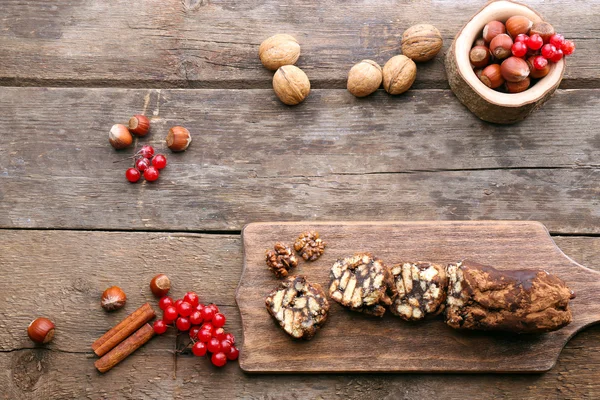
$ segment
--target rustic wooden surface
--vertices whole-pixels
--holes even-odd
[[[498,219],[539,220],[549,227],[561,249],[580,263],[598,269],[600,262],[598,183],[600,82],[597,29],[600,24],[600,1],[526,1],[578,44],[559,91],[545,106],[522,123],[508,128],[485,124],[466,111],[447,89],[442,55],[420,67],[414,89],[396,99],[381,93],[358,101],[344,91],[346,73],[353,63],[367,57],[382,63],[399,51],[402,31],[412,23],[431,22],[443,32],[445,52],[458,28],[483,5],[483,1],[289,1],[259,0],[77,1],[5,0],[0,13],[0,345],[0,398],[278,398],[529,398],[598,398],[600,393],[599,327],[589,327],[568,342],[555,367],[543,375],[450,375],[428,374],[392,375],[246,375],[235,365],[219,371],[189,355],[172,356],[174,337],[156,338],[104,377],[96,373],[89,344],[121,318],[118,314],[106,317],[96,302],[106,285],[120,283],[131,297],[125,312],[150,299],[145,284],[160,266],[175,280],[178,295],[191,286],[225,308],[233,332],[240,336],[242,328],[233,298],[242,267],[240,231],[245,223],[268,220],[457,220]],[[142,111],[152,117],[154,130],[148,140],[160,148],[169,125],[188,125],[196,137],[188,153],[169,156],[170,164],[157,185],[129,185],[124,182],[124,164],[111,164],[131,152],[115,152],[105,143],[109,126]],[[259,42],[277,31],[295,34],[303,45],[299,65],[305,69],[315,89],[304,104],[290,109],[279,104],[269,87],[271,74],[260,66],[256,54]],[[62,329],[48,349],[34,348],[23,332],[30,320],[42,311],[53,317]]]
[[[243,324],[244,341],[239,365],[245,372],[311,372],[315,373],[338,372],[545,372],[553,367],[563,346],[579,330],[600,320],[600,274],[573,262],[558,249],[544,226],[538,223],[494,221],[468,222],[453,221],[449,222],[389,222],[257,223],[246,226],[243,231],[244,267],[236,296]],[[306,275],[309,282],[319,284],[327,291],[330,280],[330,270],[335,261],[352,255],[356,252],[371,252],[390,266],[401,262],[421,260],[446,264],[467,258],[503,269],[543,269],[562,278],[578,297],[570,305],[574,315],[573,322],[561,330],[543,335],[514,336],[503,334],[460,332],[447,327],[441,317],[417,323],[407,323],[387,312],[382,319],[348,311],[332,300],[327,323],[310,342],[294,341],[269,317],[265,308],[265,296],[279,285],[279,280],[265,267],[264,254],[277,240],[292,244],[299,233],[316,229],[327,244],[326,252],[315,262],[302,262],[290,274]]]

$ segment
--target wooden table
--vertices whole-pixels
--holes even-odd
[[[400,35],[411,24],[430,21],[442,31],[445,51],[461,25],[484,3],[480,1],[329,1],[220,0],[4,1],[0,14],[0,308],[0,397],[5,398],[252,398],[540,398],[592,398],[600,396],[600,327],[590,327],[570,341],[552,371],[539,375],[358,374],[354,375],[245,375],[234,363],[218,371],[205,359],[173,354],[174,334],[156,338],[104,377],[95,371],[91,342],[151,296],[146,285],[156,272],[168,273],[177,296],[192,288],[224,309],[230,330],[241,338],[240,319],[233,297],[242,268],[240,230],[248,222],[274,220],[460,220],[499,219],[538,220],[546,224],[560,247],[578,262],[600,270],[600,204],[598,197],[600,146],[600,80],[597,29],[600,24],[600,1],[527,1],[578,46],[558,92],[543,108],[517,126],[495,126],[480,121],[463,107],[448,89],[441,56],[420,66],[414,89],[394,98],[381,91],[365,99],[355,99],[344,88],[348,68],[365,57],[382,63],[399,52]],[[112,164],[133,151],[116,152],[108,145],[107,134],[112,123],[124,122],[136,112],[152,116],[152,132],[147,141],[162,150],[167,129],[176,124],[187,126],[195,137],[188,152],[169,155],[169,165],[157,184],[128,184],[124,177],[125,163]],[[270,88],[271,73],[260,66],[256,50],[263,39],[279,31],[295,35],[303,46],[299,64],[311,79],[313,90],[305,103],[291,109],[278,102]],[[52,318],[58,327],[55,340],[48,347],[34,347],[24,332],[29,321],[39,314]],[[107,316],[98,306],[101,291],[117,283],[129,294],[126,309]]]

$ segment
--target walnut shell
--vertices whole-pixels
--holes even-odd
[[[383,68],[383,88],[389,93],[393,95],[402,93],[408,90],[414,82],[417,70],[416,65],[411,59],[404,55],[397,55],[387,61]]]
[[[402,53],[416,62],[422,62],[430,60],[436,56],[441,49],[443,44],[443,39],[438,29],[432,25],[426,24],[418,24],[409,28],[403,33],[402,40]]]
[[[381,84],[383,77],[382,72],[382,68],[374,61],[366,59],[368,60],[363,60],[352,67],[348,75],[347,88],[350,93],[357,97],[364,97],[376,91]]]
[[[306,74],[299,68],[293,65],[285,65],[278,69],[273,78],[273,88],[277,96],[284,104],[291,105],[296,105],[303,101],[308,95],[310,91],[310,82]]]
[[[268,69],[273,71],[285,65],[292,65],[296,63],[300,55],[300,46],[297,41],[293,36],[285,34],[277,34],[262,42],[259,48],[259,57],[263,65]]]

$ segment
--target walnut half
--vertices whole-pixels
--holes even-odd
[[[309,261],[313,261],[319,258],[324,252],[325,247],[326,243],[322,241],[319,236],[319,233],[315,231],[307,231],[300,234],[300,235],[296,240],[294,244],[294,248],[304,260]]]
[[[269,269],[274,273],[277,278],[287,277],[290,270],[298,265],[298,258],[295,256],[290,248],[281,242],[277,242],[275,245],[273,250],[268,250],[266,253],[266,263]]]

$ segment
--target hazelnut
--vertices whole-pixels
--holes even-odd
[[[103,292],[101,298],[101,306],[107,311],[111,311],[123,308],[126,302],[126,296],[122,289],[118,286],[114,286],[110,287]]]
[[[528,65],[526,61],[520,58],[516,57],[510,57],[503,61],[501,65],[501,72],[502,76],[506,81],[513,82],[519,82],[525,79],[529,76],[530,70]]]
[[[53,322],[46,318],[41,317],[32,321],[29,325],[27,329],[27,334],[31,340],[37,343],[46,343],[50,342],[53,338],[55,330],[55,326]]]
[[[506,90],[510,93],[519,93],[524,91],[528,89],[530,85],[530,78],[528,77],[523,80],[519,82],[505,82],[505,84]]]
[[[284,104],[291,105],[295,105],[301,103],[308,95],[310,91],[310,82],[306,74],[299,68],[293,65],[285,65],[278,69],[273,78],[273,88],[277,96]]]
[[[415,80],[417,70],[416,65],[413,60],[404,55],[397,55],[387,61],[383,68],[383,87],[388,93],[393,95],[400,94],[406,91],[411,87]]]
[[[350,93],[357,97],[364,97],[376,91],[381,84],[383,78],[382,69],[375,61],[369,60],[362,60],[362,61],[354,65],[349,72],[347,84],[347,88]]]
[[[112,127],[109,133],[109,141],[112,146],[116,149],[123,149],[131,145],[133,141],[133,137],[126,126],[121,124],[116,124],[112,126]]]
[[[476,39],[473,46],[486,46],[486,44],[485,40],[481,37],[481,38]]]
[[[160,298],[166,296],[169,291],[171,287],[170,279],[164,274],[159,274],[152,278],[150,283],[150,287],[151,291],[155,296]]]
[[[536,57],[537,56],[532,56],[527,59],[527,63],[530,70],[530,77],[536,79],[542,78],[546,76],[549,73],[550,69],[550,64],[548,63],[543,69],[539,70],[534,68],[533,66],[533,62]]]
[[[482,68],[488,65],[490,60],[490,52],[488,48],[484,46],[476,46],[471,49],[469,54],[469,58],[472,65],[477,68]]]
[[[170,129],[166,138],[166,143],[169,149],[174,152],[178,152],[186,150],[190,144],[192,140],[190,132],[186,128],[179,126],[175,126]]]
[[[498,35],[506,32],[505,26],[502,22],[498,21],[490,21],[484,26],[483,31],[483,37],[486,42],[490,43],[494,37]]]
[[[427,24],[418,24],[409,28],[403,33],[402,40],[402,53],[406,56],[417,62],[422,62],[430,60],[436,56],[441,49],[443,44],[443,40],[439,31],[435,26]]]
[[[504,59],[508,57],[512,54],[511,48],[512,50],[513,41],[508,34],[498,34],[490,43],[490,50],[495,57],[499,60]]]
[[[484,69],[481,74],[480,78],[481,82],[485,84],[488,87],[494,89],[500,87],[505,81],[501,73],[501,69],[500,65],[496,64],[491,64]]]
[[[282,66],[287,65],[292,65],[296,63],[300,54],[300,47],[297,40],[290,35],[284,34],[276,34],[262,42],[259,48],[259,57],[263,65],[270,70],[276,70]]]
[[[548,43],[551,36],[555,34],[555,30],[553,26],[546,22],[538,22],[533,24],[530,30],[530,35],[537,34],[542,37],[544,43]]]
[[[533,23],[531,20],[526,17],[522,16],[513,16],[508,19],[505,24],[506,29],[509,35],[513,38],[520,34],[528,35]]]
[[[144,136],[148,133],[150,126],[150,121],[146,116],[142,115],[135,115],[129,119],[129,124],[128,122],[130,132],[138,136]]]

